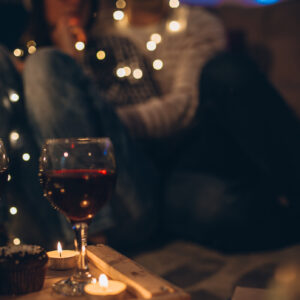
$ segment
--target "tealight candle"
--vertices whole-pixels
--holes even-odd
[[[89,296],[90,299],[97,299],[114,300],[118,299],[119,300],[123,298],[125,290],[126,290],[126,286],[123,282],[112,280],[108,280],[108,279],[105,274],[101,274],[99,278],[99,282],[95,281],[86,285],[85,285],[84,289],[85,293]]]
[[[60,242],[58,242],[57,249],[57,250],[47,252],[48,258],[49,256],[49,261],[48,265],[49,269],[56,270],[63,270],[70,269],[76,267],[78,256],[78,252],[71,250],[62,250],[62,247]]]

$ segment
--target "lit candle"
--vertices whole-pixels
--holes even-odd
[[[48,265],[49,269],[58,270],[63,270],[70,269],[76,267],[78,256],[78,252],[71,250],[62,250],[62,247],[60,242],[58,242],[57,246],[57,250],[47,252],[47,254],[49,258],[49,263]]]
[[[85,285],[84,289],[85,293],[89,296],[90,299],[96,298],[99,299],[112,300],[121,299],[124,295],[125,289],[126,291],[126,286],[123,282],[112,280],[108,280],[108,279],[105,274],[101,274],[99,277],[99,282],[93,282],[86,285]]]

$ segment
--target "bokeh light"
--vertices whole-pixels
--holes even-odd
[[[77,41],[75,44],[75,49],[79,51],[83,51],[85,48],[85,43],[81,41]]]
[[[134,70],[133,73],[133,77],[136,79],[141,79],[143,77],[143,73],[141,69],[138,68]]]
[[[153,61],[153,68],[156,70],[161,70],[163,67],[163,61],[159,59],[157,59]]]
[[[97,59],[100,60],[104,60],[106,56],[106,55],[105,51],[101,50],[99,50],[96,54]]]
[[[114,20],[120,21],[121,20],[124,18],[124,12],[120,10],[116,10],[118,11],[114,11],[113,16]]]

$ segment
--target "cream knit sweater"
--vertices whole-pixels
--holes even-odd
[[[154,76],[162,91],[162,96],[158,98],[151,98],[144,102],[140,103],[117,107],[117,112],[119,116],[128,128],[131,134],[136,137],[150,137],[157,138],[171,135],[189,126],[192,121],[199,103],[199,90],[198,83],[201,70],[206,62],[219,51],[225,48],[226,41],[223,27],[219,20],[205,10],[199,7],[182,5],[170,14],[167,19],[154,26],[139,27],[135,27],[119,22],[115,22],[113,26],[105,24],[105,20],[113,19],[106,14],[106,18],[100,19],[99,22],[102,33],[129,38],[140,49],[151,62],[160,58],[163,62],[163,69],[154,72]],[[148,51],[145,44],[150,40],[151,33],[159,33],[162,37],[162,42],[158,44],[155,51]],[[172,32],[166,28],[171,20],[176,20],[180,22],[181,26],[180,30],[176,32]]]

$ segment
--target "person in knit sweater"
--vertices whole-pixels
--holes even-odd
[[[201,7],[195,7],[181,4],[178,8],[170,8],[167,1],[155,0],[150,2],[129,0],[125,9],[125,17],[119,21],[115,21],[112,17],[113,11],[106,9],[100,10],[97,27],[93,28],[97,39],[96,47],[100,49],[104,42],[109,47],[110,40],[112,50],[116,51],[110,37],[119,37],[129,39],[147,59],[153,72],[153,76],[162,92],[159,96],[145,97],[131,93],[125,104],[118,105],[119,94],[115,92],[109,99],[116,107],[117,114],[129,130],[130,134],[135,137],[144,137],[159,138],[169,136],[191,125],[199,104],[199,95],[198,82],[201,71],[206,62],[226,47],[226,42],[224,29],[220,21]],[[159,40],[154,50],[149,51],[146,44],[157,35]],[[126,59],[119,57],[119,63],[130,65],[135,58]],[[152,65],[158,58],[163,64],[161,69],[155,70]],[[171,26],[171,21],[175,27],[179,25],[178,29]],[[106,94],[110,95],[109,91],[105,90]]]

